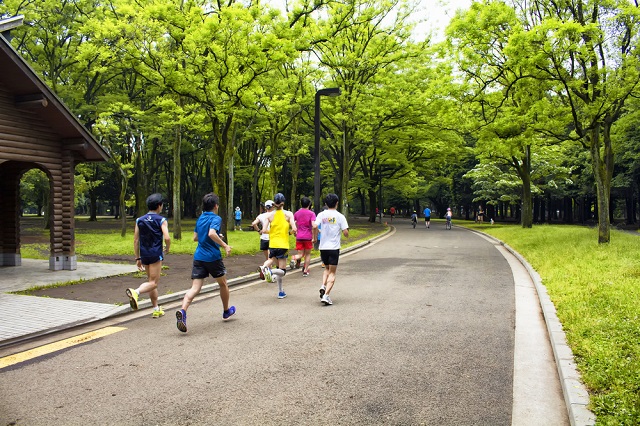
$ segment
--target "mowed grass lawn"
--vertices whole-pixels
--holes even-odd
[[[590,393],[590,408],[597,417],[597,424],[608,425],[640,425],[640,234],[611,230],[611,243],[599,245],[597,229],[578,226],[556,225],[539,225],[527,230],[515,225],[457,223],[487,233],[506,243],[524,256],[540,275],[556,308],[574,355],[583,380]]]
[[[133,239],[135,223],[133,219],[128,220],[127,233],[123,238],[120,234],[120,226],[119,221],[111,218],[100,218],[98,221],[106,224],[98,229],[84,227],[81,222],[86,222],[87,218],[76,218],[75,243],[76,253],[80,258],[84,255],[107,256],[133,254]],[[28,218],[21,223],[23,232],[40,235],[42,242],[21,245],[21,253],[24,258],[49,259],[49,230],[43,229],[43,220],[35,218]],[[259,236],[257,232],[248,230],[249,220],[242,224],[245,231],[232,231],[233,225],[227,232],[227,243],[232,246],[231,256],[237,255],[252,254],[259,252]],[[342,247],[346,248],[364,241],[387,231],[387,227],[382,225],[369,223],[363,218],[349,218],[349,238],[342,238]],[[169,230],[172,238],[170,250],[172,254],[193,254],[197,245],[193,240],[193,230],[195,226],[196,219],[187,219],[182,221],[182,240],[173,239],[172,226],[172,220],[169,218]],[[295,248],[295,235],[290,235],[290,247]],[[313,255],[319,256],[318,252],[314,250]]]

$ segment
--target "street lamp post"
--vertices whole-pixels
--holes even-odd
[[[315,147],[315,163],[314,171],[315,175],[314,184],[314,210],[317,215],[320,211],[320,195],[321,189],[320,166],[320,111],[321,113],[320,104],[320,97],[323,96],[335,97],[341,94],[340,88],[324,88],[317,91],[315,95],[315,110],[314,125]]]

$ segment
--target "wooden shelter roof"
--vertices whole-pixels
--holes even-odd
[[[106,161],[110,156],[88,130],[82,125],[78,119],[51,90],[10,44],[8,40],[0,32],[0,84],[13,95],[17,107],[37,107],[39,116],[47,123],[53,131],[60,135],[62,142],[75,152],[82,161]],[[0,29],[2,22],[6,20],[0,19]]]

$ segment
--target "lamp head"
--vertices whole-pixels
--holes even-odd
[[[338,86],[334,88],[324,88],[317,91],[318,96],[319,95],[333,97],[341,95],[341,90]]]

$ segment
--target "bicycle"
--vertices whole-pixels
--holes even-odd
[[[451,217],[447,216],[445,226],[447,230],[453,229],[452,228],[452,222]]]
[[[417,224],[417,217],[414,213],[414,215],[412,215],[411,220],[413,228],[415,229]]]

